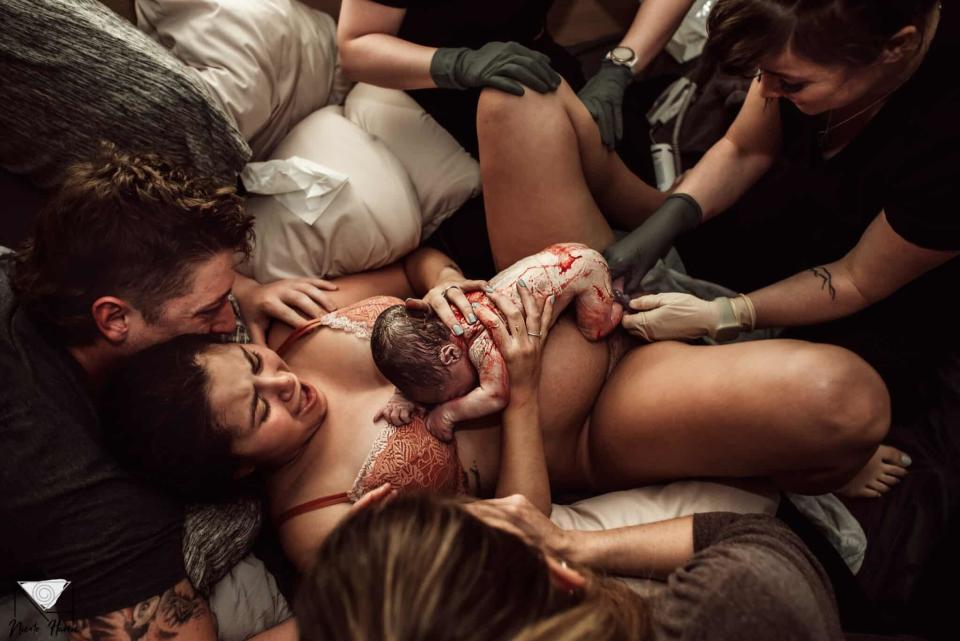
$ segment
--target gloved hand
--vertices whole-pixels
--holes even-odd
[[[626,88],[633,79],[633,74],[627,67],[604,60],[597,74],[590,79],[578,94],[579,97],[598,124],[602,141],[607,148],[612,150],[623,135],[622,105]]]
[[[463,89],[489,86],[517,96],[524,95],[524,85],[540,93],[554,91],[562,81],[560,75],[550,67],[550,60],[546,55],[529,49],[515,42],[491,42],[476,50],[465,48],[439,48],[431,60],[430,73],[437,86],[442,88]]]
[[[607,248],[603,253],[610,267],[611,275],[614,279],[625,276],[623,291],[630,293],[638,291],[643,278],[659,259],[667,253],[677,236],[696,227],[701,222],[702,214],[699,204],[687,194],[673,194],[643,223],[627,236]]]
[[[734,339],[741,331],[749,331],[754,328],[756,320],[755,308],[747,296],[741,295],[734,298],[721,297],[708,302],[691,295],[679,293],[664,293],[638,297],[630,301],[629,309],[638,311],[634,314],[625,314],[622,321],[623,327],[633,334],[648,341],[679,339],[695,339],[707,336],[722,341]]]

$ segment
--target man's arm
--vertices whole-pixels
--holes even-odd
[[[217,641],[216,622],[205,599],[199,595],[186,578],[160,594],[125,608],[89,618],[68,621],[70,641],[137,641],[141,639],[152,639],[190,641]]]

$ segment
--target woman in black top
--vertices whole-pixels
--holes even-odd
[[[852,348],[880,371],[891,388],[895,412],[917,400],[916,382],[930,375],[960,344],[950,310],[950,293],[956,290],[960,249],[960,220],[955,207],[960,195],[960,84],[953,66],[958,52],[955,9],[942,10],[937,0],[761,0],[720,0],[711,15],[709,51],[731,70],[757,73],[741,112],[729,131],[676,186],[674,196],[630,235],[606,251],[614,270],[636,281],[679,236],[735,204],[779,161],[773,208],[752,212],[727,225],[713,224],[678,244],[696,249],[684,255],[697,277],[712,277],[743,290],[784,278],[744,296],[707,302],[691,296],[668,294],[637,299],[632,306],[643,313],[628,316],[623,325],[646,340],[734,336],[744,328],[808,326],[791,334]],[[871,465],[847,487],[854,495],[877,496],[895,482],[889,466],[910,462],[891,448],[880,448]],[[698,259],[717,267],[698,271]],[[716,227],[709,252],[703,248]]]
[[[579,61],[553,41],[545,26],[552,0],[343,0],[339,21],[338,40],[343,71],[353,80],[410,91],[412,96],[475,157],[479,153],[475,126],[479,88],[489,85],[519,95],[522,84],[541,93],[555,89],[561,75],[576,90],[584,83]],[[614,131],[613,117],[616,113],[618,130],[623,87],[657,54],[692,4],[692,0],[647,0],[617,50],[630,52],[621,59],[609,57],[583,97],[604,132],[610,132],[603,140],[612,148]],[[503,78],[520,84],[502,84]]]

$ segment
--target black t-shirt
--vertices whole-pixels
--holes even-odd
[[[182,505],[132,480],[102,447],[102,436],[94,405],[85,385],[85,373],[65,349],[49,343],[18,305],[8,280],[9,261],[0,259],[0,451],[4,459],[0,467],[0,594],[18,590],[17,580],[66,579],[72,583],[56,604],[62,618],[83,618],[128,607],[166,590],[185,577],[181,547],[183,520]]]
[[[440,47],[465,47],[476,48],[492,41],[514,41],[526,44],[531,42],[542,33],[546,25],[546,16],[554,0],[376,0],[379,4],[408,9],[398,35],[408,41],[427,46]]]
[[[919,246],[940,250],[960,250],[960,109],[960,77],[955,68],[960,56],[957,7],[944,7],[940,23],[924,62],[910,79],[894,93],[884,107],[848,146],[827,161],[822,158],[817,136],[826,126],[825,118],[805,116],[788,100],[780,99],[787,180],[780,182],[787,189],[778,199],[792,220],[810,224],[811,234],[805,241],[794,238],[792,242],[808,244],[803,251],[810,267],[836,260],[853,248],[870,222],[883,210],[892,228],[903,238]],[[862,315],[894,329],[898,324],[901,332],[910,328],[913,344],[926,340],[915,333],[925,333],[934,341],[952,340],[956,325],[948,311],[960,279],[960,259],[954,259],[909,284]]]

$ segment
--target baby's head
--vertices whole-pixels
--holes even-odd
[[[466,342],[460,337],[455,336],[447,326],[434,315],[408,309],[403,305],[395,305],[385,310],[377,319],[372,332],[371,347],[375,363],[384,376],[391,382],[410,400],[424,404],[435,404],[462,396],[477,385],[477,374],[468,357]]]

